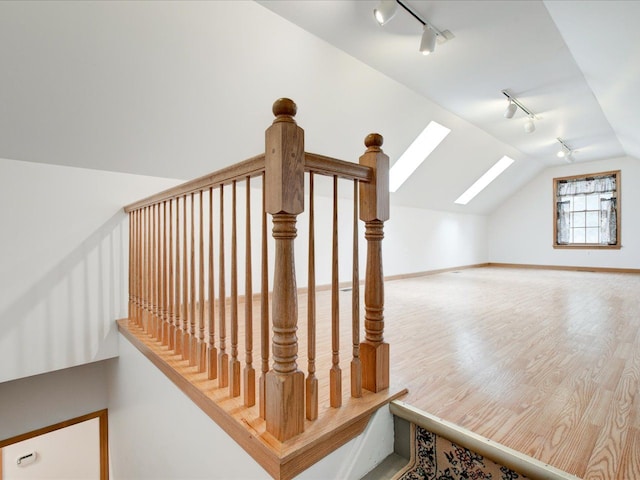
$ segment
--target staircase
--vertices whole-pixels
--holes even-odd
[[[394,452],[361,480],[461,480],[474,479],[487,480],[491,479],[510,480],[530,479],[535,480],[579,480],[577,477],[485,438],[415,408],[399,400],[390,403],[390,409],[394,416],[395,441]]]

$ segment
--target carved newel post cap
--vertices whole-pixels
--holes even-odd
[[[272,108],[272,111],[276,118],[273,122],[286,121],[294,121],[293,118],[297,112],[297,107],[294,101],[288,98],[280,98],[275,101]]]
[[[377,150],[377,151],[381,150],[381,146],[383,145],[383,136],[377,133],[372,133],[366,137],[364,142],[366,147],[370,150],[374,151]]]

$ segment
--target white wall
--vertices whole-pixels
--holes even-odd
[[[488,228],[489,262],[543,265],[576,266],[620,268],[640,268],[640,217],[637,210],[640,204],[640,161],[630,157],[624,157],[609,160],[586,163],[569,164],[544,170],[516,194],[490,215]],[[553,249],[553,206],[552,179],[556,177],[602,172],[612,170],[621,170],[621,242],[622,248],[618,250]]]
[[[386,223],[383,245],[384,272],[385,276],[434,270],[488,262],[487,241],[487,220],[485,216],[475,215],[467,215],[405,207],[392,206],[390,220]]]
[[[107,408],[107,383],[105,362],[103,361],[7,382],[0,383],[0,439],[7,439],[18,435]]]
[[[79,480],[100,479],[100,451],[99,418],[89,420],[9,445],[2,450],[3,471],[3,480],[27,480],[40,479]],[[34,462],[17,464],[17,459],[32,452],[36,454]]]
[[[122,206],[137,199],[175,184],[172,180],[0,159],[0,284],[0,382],[99,360],[117,355],[117,337],[113,320],[126,315],[128,224]]]
[[[255,461],[135,348],[126,339],[121,338],[119,358],[111,361],[108,374],[109,392],[109,436],[111,463],[111,475],[114,480],[175,479],[187,480],[194,479],[267,479],[271,478]],[[393,450],[393,422],[388,409],[383,409],[374,418],[364,433],[301,474],[298,478],[323,480],[333,478],[344,480],[359,479]]]

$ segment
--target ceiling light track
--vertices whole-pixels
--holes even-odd
[[[442,31],[438,29],[429,22],[422,18],[406,4],[400,0],[381,0],[379,6],[373,11],[375,19],[381,26],[384,25],[395,16],[398,4],[400,6],[414,18],[423,26],[423,32],[419,49],[420,53],[424,55],[428,55],[434,52],[436,43],[443,43],[453,38],[453,34],[447,30]]]
[[[525,120],[524,127],[524,131],[527,133],[531,133],[535,131],[535,122],[533,121],[537,119],[535,114],[531,110],[526,107],[506,90],[502,90],[502,93],[508,98],[509,102],[508,106],[504,113],[504,117],[510,119],[514,116],[518,108],[524,112],[528,116]]]
[[[502,90],[501,93],[502,93],[509,99],[510,103],[511,104],[509,105],[514,104],[519,108],[528,116],[536,120],[538,119],[534,113],[529,109],[526,107],[506,90]],[[511,117],[507,117],[510,118],[514,115],[512,113]],[[515,113],[515,110],[512,112]]]
[[[567,142],[559,137],[557,139],[561,147],[557,154],[558,158],[564,158],[568,163],[572,163],[574,159],[573,158],[573,154],[576,152],[565,143]]]

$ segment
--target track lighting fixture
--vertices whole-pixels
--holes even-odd
[[[440,31],[431,24],[421,18],[412,10],[400,0],[381,0],[377,8],[373,10],[374,16],[377,22],[381,25],[385,25],[395,14],[399,5],[419,22],[423,25],[423,31],[419,51],[424,55],[428,55],[434,52],[437,43],[443,43],[453,38],[453,34],[448,30]]]
[[[572,163],[574,159],[573,160],[573,155],[574,151],[570,148],[568,146],[565,142],[565,141],[558,137],[557,140],[560,144],[560,148],[557,153],[558,158],[564,158],[568,163]]]
[[[530,116],[525,119],[524,127],[524,131],[527,133],[531,133],[535,131],[535,125],[534,121],[533,116]]]
[[[510,99],[509,98],[509,103],[504,113],[504,117],[508,119],[514,118],[513,117],[518,108],[516,104]]]
[[[397,10],[397,5],[396,0],[381,0],[379,5],[374,11],[374,16],[376,20],[381,26],[387,23],[396,14]]]
[[[428,55],[434,52],[436,44],[437,35],[428,25],[424,25],[423,30],[419,51],[424,55]]]
[[[531,133],[535,131],[535,125],[534,121],[536,118],[535,114],[529,109],[527,108],[506,90],[502,90],[502,93],[508,98],[509,102],[508,106],[504,113],[504,117],[510,119],[514,116],[518,108],[524,112],[527,116],[524,125],[524,129],[526,133]]]

